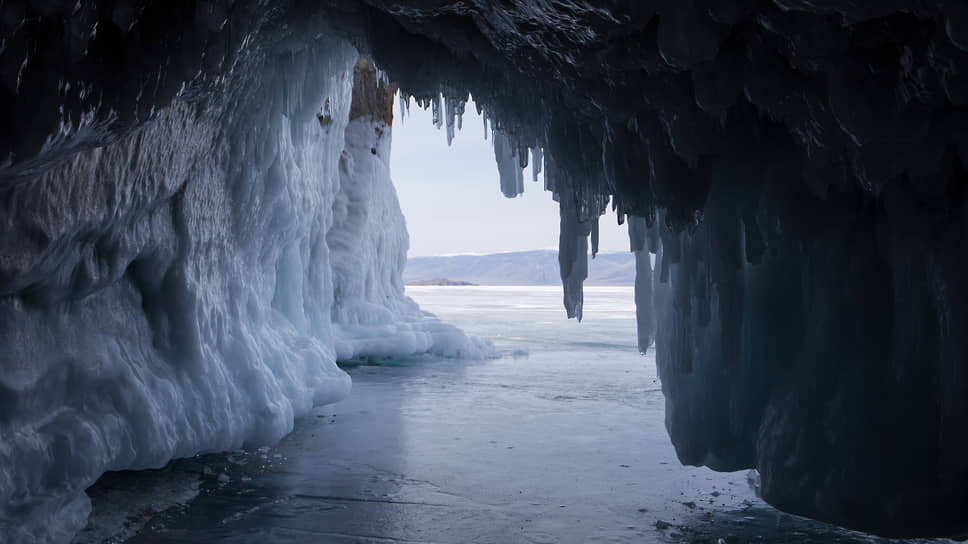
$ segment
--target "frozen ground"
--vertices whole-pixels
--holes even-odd
[[[397,360],[385,365],[347,367],[354,381],[351,396],[297,421],[295,431],[274,448],[201,457],[176,462],[159,477],[158,471],[113,475],[106,490],[92,490],[95,524],[113,511],[113,519],[146,524],[130,543],[340,543],[349,542],[498,543],[671,542],[882,542],[886,541],[778,512],[757,499],[746,472],[727,474],[679,465],[663,425],[663,403],[652,353],[643,357],[637,353],[630,288],[588,287],[584,323],[563,320],[559,288],[421,287],[407,290],[422,306],[470,332],[491,338],[504,355],[501,359],[467,363],[431,358]],[[161,505],[172,495],[170,480],[202,481],[193,501],[159,514],[152,502],[155,485]],[[148,487],[141,502],[116,491],[127,478],[131,487]],[[112,495],[131,507],[124,516],[112,505]]]

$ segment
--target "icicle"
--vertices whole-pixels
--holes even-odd
[[[597,217],[591,221],[591,249],[592,259],[594,259],[598,253],[599,241],[599,218]]]
[[[458,131],[462,130],[462,118],[465,111],[466,105],[466,100],[461,100],[456,103],[457,123],[457,129]]]
[[[500,131],[494,130],[492,134],[493,138],[495,158],[497,163],[500,180],[501,192],[508,198],[513,198],[523,193],[523,172],[516,161],[510,140]]]
[[[560,195],[559,203],[560,215],[559,253],[558,257],[563,288],[563,301],[568,318],[574,317],[580,322],[582,318],[583,294],[583,282],[587,277],[588,238],[591,229],[590,222],[579,222],[573,194],[569,190],[567,194]]]
[[[636,307],[636,314],[638,349],[641,353],[645,353],[652,344],[654,340],[656,329],[654,306],[653,271],[650,253],[646,251],[635,251],[635,277],[634,296]]]
[[[384,71],[378,67],[374,66],[376,81],[378,86],[389,86],[390,82],[388,74]]]
[[[647,228],[644,218],[628,215],[628,232],[630,244],[630,252],[637,252],[645,249],[645,243],[647,235]]]
[[[652,226],[648,227],[647,233],[648,251],[653,254],[658,254],[661,246],[661,240],[659,234],[659,225],[654,223]]]
[[[668,211],[663,211],[662,216],[658,218],[654,228],[658,231],[662,249],[658,262],[659,278],[659,282],[665,284],[669,284],[670,264],[678,263],[679,259],[680,247],[679,237],[667,225],[664,229],[659,226],[668,222]]]
[[[636,311],[638,346],[639,351],[644,353],[653,342],[656,330],[656,323],[654,315],[654,276],[652,268],[652,260],[646,244],[649,234],[645,218],[629,215],[628,220],[628,231],[631,251],[635,254],[635,281],[634,298],[636,306]]]
[[[450,147],[454,138],[455,130],[455,121],[456,115],[455,100],[448,97],[446,100],[446,127],[447,145]]]
[[[439,95],[435,95],[432,101],[432,107],[433,123],[438,130],[442,127],[443,123],[441,107],[441,96]]]
[[[538,182],[538,176],[542,170],[543,156],[542,147],[535,147],[531,149],[532,161],[531,160],[532,171],[532,176],[533,182]]]
[[[403,93],[399,93],[400,117],[402,123],[405,117],[409,116],[411,95]]]

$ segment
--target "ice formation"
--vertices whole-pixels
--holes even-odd
[[[422,311],[404,292],[402,277],[408,246],[408,239],[405,222],[390,176],[389,155],[391,146],[393,86],[379,79],[375,67],[362,57],[355,69],[356,77],[351,111],[345,131],[345,147],[339,159],[339,191],[332,202],[332,225],[328,228],[326,239],[333,278],[331,318],[336,359],[342,361],[358,359],[376,360],[422,353],[429,353],[447,357],[481,358],[493,355],[494,349],[488,341],[470,336]],[[294,306],[300,304],[305,297],[301,292],[289,291]]]
[[[292,429],[293,419],[316,404],[334,402],[349,392],[351,380],[335,364],[337,359],[373,359],[427,352],[450,356],[485,356],[492,347],[424,313],[403,292],[401,274],[409,241],[387,168],[391,128],[381,109],[362,98],[380,96],[372,67],[354,70],[357,52],[347,44],[322,38],[311,44],[277,48],[251,46],[219,80],[220,91],[199,99],[184,92],[130,131],[59,157],[37,156],[48,162],[43,169],[9,167],[2,180],[0,318],[0,531],[4,543],[64,541],[84,524],[90,507],[83,490],[107,470],[160,467],[172,458],[277,441]],[[56,155],[58,142],[44,144]]]
[[[0,524],[27,518],[26,530],[57,530],[84,516],[82,487],[105,468],[157,465],[170,456],[278,437],[303,406],[340,395],[349,384],[331,363],[336,356],[380,357],[390,345],[452,353],[474,349],[401,298],[392,270],[403,240],[373,226],[399,223],[384,174],[386,146],[375,119],[350,121],[353,43],[453,135],[470,92],[491,125],[503,192],[517,195],[527,161],[561,205],[561,267],[566,311],[579,318],[589,249],[594,253],[597,220],[610,204],[628,226],[639,273],[635,293],[642,349],[654,342],[667,404],[667,427],[682,461],[723,470],[758,467],[764,498],[785,510],[890,535],[964,534],[968,529],[968,366],[968,266],[961,257],[968,233],[968,113],[968,11],[958,2],[936,0],[712,2],[326,0],[312,3],[239,1],[70,3],[23,0],[2,5],[0,58],[0,189],[3,193],[0,238],[0,407]],[[44,523],[58,511],[63,523]]]
[[[364,27],[367,50],[414,96],[471,93],[516,148],[542,155],[546,184],[562,207],[560,260],[567,315],[581,317],[581,278],[589,241],[594,245],[594,221],[610,202],[620,221],[628,217],[632,248],[638,257],[636,294],[640,348],[654,344],[667,404],[667,427],[682,461],[722,470],[759,468],[764,499],[785,510],[883,534],[936,535],[968,532],[968,463],[961,454],[968,443],[968,346],[960,332],[968,325],[968,271],[960,256],[968,238],[965,166],[968,162],[968,62],[965,9],[952,2],[705,2],[567,3],[518,2],[498,7],[485,1],[424,5],[374,0],[348,16],[344,28]],[[420,64],[403,56],[414,48],[423,51]],[[506,163],[503,143],[495,158]]]
[[[504,197],[513,198],[523,193],[524,189],[522,168],[519,164],[517,150],[512,148],[511,140],[500,131],[492,130],[495,158],[497,162],[501,189]]]

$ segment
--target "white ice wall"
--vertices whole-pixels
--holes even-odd
[[[488,341],[466,335],[456,327],[443,323],[420,309],[410,298],[404,296],[402,275],[409,243],[404,217],[390,179],[389,164],[391,129],[380,116],[367,115],[350,121],[346,129],[346,147],[340,159],[340,188],[333,205],[333,225],[326,238],[330,250],[334,283],[332,316],[336,354],[339,360],[362,359],[372,360],[423,353],[430,353],[450,357],[487,357],[495,351]]]
[[[225,88],[207,101],[177,100],[137,132],[104,147],[81,152],[39,176],[2,189],[0,251],[4,279],[0,301],[0,466],[0,540],[7,543],[63,541],[84,524],[91,505],[83,491],[105,471],[159,467],[172,458],[273,442],[291,431],[294,418],[315,404],[334,402],[348,393],[351,379],[335,365],[337,357],[371,357],[430,350],[451,355],[488,347],[422,313],[404,294],[400,278],[407,246],[406,231],[386,167],[390,130],[376,144],[379,154],[369,152],[375,124],[361,121],[348,129],[355,51],[344,44],[328,43],[275,55],[254,51],[224,83]]]

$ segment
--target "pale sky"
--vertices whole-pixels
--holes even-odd
[[[507,199],[501,193],[491,138],[484,140],[483,121],[472,102],[468,102],[463,121],[463,129],[457,133],[451,147],[447,147],[445,126],[438,130],[433,126],[431,110],[422,110],[412,102],[409,114],[402,119],[398,99],[393,124],[391,159],[391,175],[405,216],[410,237],[409,257],[472,253],[480,254],[539,249],[558,249],[559,206],[543,188],[543,179],[532,183],[530,166],[525,172],[525,193],[517,198]],[[600,220],[600,252],[629,251],[626,226],[617,226],[614,214],[610,212]]]

